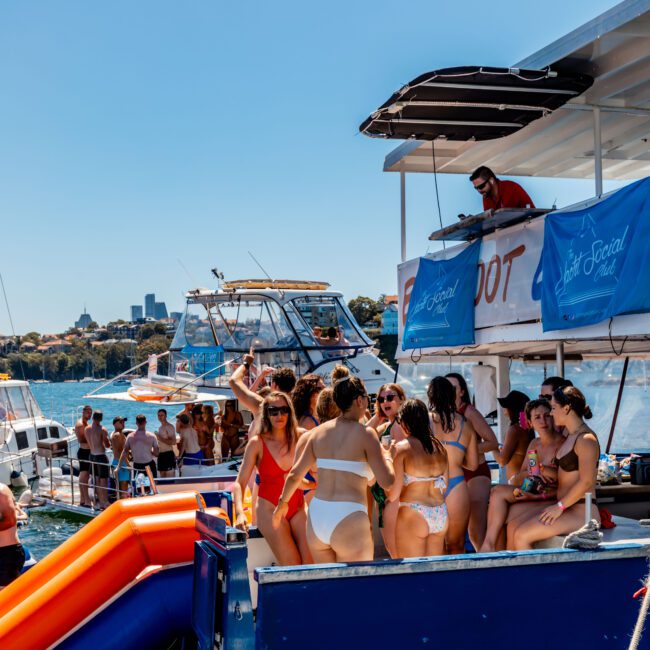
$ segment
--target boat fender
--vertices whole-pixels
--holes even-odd
[[[15,470],[11,472],[10,478],[11,486],[14,487],[28,487],[28,483],[26,475],[22,472],[21,472]]]

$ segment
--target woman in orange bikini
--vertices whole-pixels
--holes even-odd
[[[286,512],[279,520],[277,526],[273,526],[273,512],[278,503],[286,477],[292,467],[298,435],[297,425],[291,401],[286,394],[275,391],[265,397],[261,406],[261,417],[258,430],[248,443],[233,491],[235,514],[235,526],[246,531],[248,524],[243,508],[243,495],[255,466],[260,479],[256,510],[256,522],[280,565],[297,565],[312,562],[307,542],[306,515],[302,490],[297,490],[289,500]]]

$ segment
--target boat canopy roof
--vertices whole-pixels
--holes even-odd
[[[434,140],[438,139],[463,142],[489,140],[506,137],[537,119],[548,115],[568,101],[577,97],[590,87],[593,81],[588,75],[570,73],[562,74],[547,69],[541,71],[486,67],[454,67],[426,73],[413,80],[391,96],[381,107],[362,123],[359,130],[368,136],[397,139]]]
[[[409,139],[386,156],[383,170],[397,172],[433,172],[433,152],[438,173],[469,174],[480,165],[486,165],[499,175],[580,178],[593,178],[595,173],[594,124],[599,119],[602,145],[602,178],[617,180],[635,179],[650,175],[650,74],[650,0],[627,0],[495,76],[491,89],[474,90],[463,85],[486,86],[494,68],[454,68],[455,73],[466,69],[471,84],[449,83],[447,70],[422,75],[396,93],[360,127],[367,134]],[[517,83],[537,89],[528,97],[517,88]],[[427,127],[407,122],[412,119],[431,120]],[[556,73],[556,78],[531,71],[549,71]],[[539,105],[534,109],[528,106],[533,95]],[[570,93],[549,93],[553,87]],[[543,78],[532,81],[534,73]]]

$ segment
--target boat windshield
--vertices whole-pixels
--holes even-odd
[[[27,418],[40,417],[42,414],[40,409],[28,386],[9,386],[7,387],[0,387],[0,421],[10,421],[16,419],[23,419]]]
[[[172,349],[176,350],[222,346],[225,352],[247,352],[252,347],[258,352],[321,348],[325,347],[346,348],[366,347],[372,344],[356,325],[352,316],[336,297],[323,296],[298,298],[285,305],[284,310],[274,299],[254,296],[238,296],[233,300],[216,302],[209,304],[189,303],[172,344]]]

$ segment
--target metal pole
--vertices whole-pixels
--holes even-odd
[[[406,261],[406,187],[405,183],[406,177],[403,167],[400,171],[400,197],[401,219],[401,261],[402,263]]]
[[[626,357],[625,359],[618,391],[616,403],[609,435],[606,447],[605,453],[609,453],[613,439],[617,421],[617,419],[620,408],[621,401],[629,363],[629,357]]]
[[[565,370],[564,351],[564,346],[562,340],[556,344],[556,369],[557,373],[560,377],[564,377]]]
[[[600,197],[603,191],[602,184],[602,150],[601,127],[601,110],[598,106],[593,108],[594,128],[594,161],[595,183],[595,188],[596,196]]]

